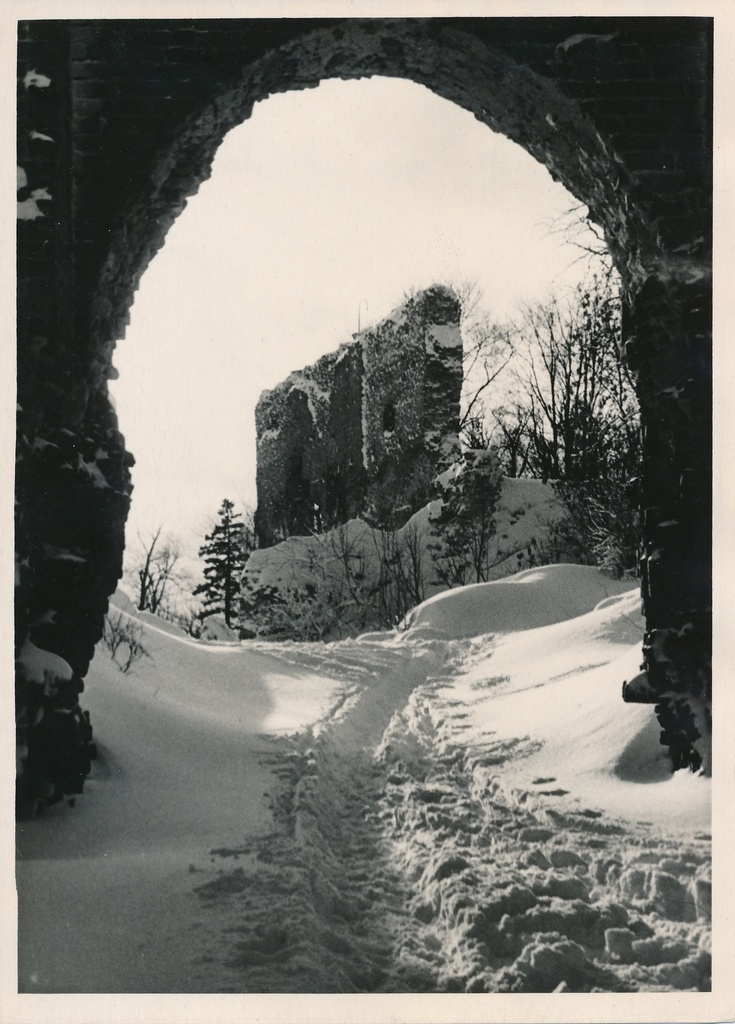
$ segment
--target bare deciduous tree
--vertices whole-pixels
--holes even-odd
[[[183,595],[190,589],[189,575],[180,567],[181,553],[178,541],[171,537],[163,534],[163,526],[159,525],[147,539],[138,533],[138,555],[127,575],[134,588],[136,605],[139,610],[148,611],[170,619],[174,613],[174,594]]]
[[[461,327],[463,342],[463,385],[459,432],[465,448],[487,448],[487,436],[483,431],[483,425],[487,418],[486,400],[504,371],[511,362],[514,351],[512,332],[505,326],[494,322],[482,301],[482,294],[476,282],[465,280],[452,285],[460,301],[461,307]]]
[[[556,299],[526,310],[518,326],[513,365],[509,373],[509,401],[494,410],[490,441],[501,457],[504,472],[510,476],[526,474],[553,481],[570,514],[563,545],[578,559],[612,564],[620,572],[635,566],[638,529],[637,514],[627,483],[638,474],[640,454],[639,413],[632,376],[619,358],[620,312],[619,299],[609,279],[595,280],[589,286],[580,285],[567,303]]]
[[[505,475],[512,478],[522,477],[528,471],[530,454],[529,445],[529,428],[531,420],[531,412],[516,400],[515,405],[501,406],[493,410],[493,428],[484,428],[487,432],[487,443],[482,447],[494,447],[500,454]]]
[[[638,428],[638,411],[632,380],[618,358],[619,322],[619,301],[607,283],[596,281],[590,287],[579,286],[567,304],[557,298],[525,310],[519,325],[509,389],[510,402],[494,410],[493,441],[500,452],[506,472],[522,464],[532,475],[547,479],[577,481],[605,477],[627,448],[635,444]]]

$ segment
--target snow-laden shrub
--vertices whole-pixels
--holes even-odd
[[[483,482],[476,485],[456,467],[442,476],[441,485],[452,505],[444,516],[442,501],[434,501],[412,516],[399,530],[379,529],[357,518],[322,534],[289,538],[278,545],[252,552],[242,577],[241,635],[303,640],[330,640],[398,626],[412,608],[451,585],[473,581],[473,550],[484,579],[497,579],[546,561],[559,561],[565,553],[548,542],[551,526],[563,513],[552,487],[540,481],[498,478],[497,464],[488,452],[470,453],[465,465],[479,466]],[[482,536],[464,540],[464,523],[480,502],[485,489],[493,500],[492,513],[485,518]]]
[[[440,484],[441,505],[433,524],[433,537],[431,548],[438,582],[447,587],[462,586],[468,583],[487,582],[490,570],[499,556],[506,557],[497,550],[497,535],[495,517],[502,487],[502,477],[499,459],[494,452],[487,450],[467,450],[449,481]]]
[[[142,642],[143,625],[120,610],[115,613],[108,613],[105,617],[102,641],[109,651],[112,660],[121,672],[127,673],[135,663],[144,657],[151,657]]]

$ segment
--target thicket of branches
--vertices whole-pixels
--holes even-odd
[[[618,355],[620,335],[620,302],[609,276],[578,287],[566,301],[558,298],[524,310],[518,320],[495,330],[487,350],[497,350],[499,336],[503,336],[502,376],[481,392],[469,409],[463,425],[465,445],[472,448],[492,448],[497,452],[503,472],[509,477],[530,476],[553,481],[570,512],[561,539],[574,557],[597,564],[606,564],[620,573],[636,567],[638,524],[630,483],[638,476],[640,457],[639,416],[633,380]]]
[[[244,574],[242,597],[245,628],[264,635],[308,641],[340,639],[373,629],[395,627],[412,607],[424,600],[427,556],[427,536],[412,520],[399,531],[360,524],[341,524],[324,533],[292,539],[274,555],[263,577],[257,571]]]
[[[105,616],[102,641],[109,651],[111,658],[121,672],[127,674],[135,663],[145,657],[151,657],[142,642],[143,625],[120,611],[111,611]]]

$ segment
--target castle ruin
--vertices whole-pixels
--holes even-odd
[[[459,408],[463,374],[459,300],[451,289],[435,285],[407,300],[379,324],[355,334],[351,341],[262,394],[256,409],[257,459],[257,494],[256,531],[260,547],[270,546],[288,536],[317,532],[359,516],[377,525],[397,526],[431,499],[435,477],[459,456]]]

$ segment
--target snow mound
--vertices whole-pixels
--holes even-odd
[[[313,640],[337,640],[371,631],[396,627],[411,606],[445,589],[436,559],[441,558],[435,522],[441,508],[441,499],[423,506],[396,532],[374,528],[362,519],[353,519],[325,533],[290,537],[274,546],[253,551],[242,575],[243,625],[252,636]],[[494,533],[488,544],[486,579],[500,579],[542,560],[562,561],[565,552],[555,549],[551,539],[564,511],[552,485],[538,480],[504,478],[494,518]],[[438,478],[446,485],[461,472],[457,463]]]
[[[229,627],[222,616],[213,615],[206,618],[203,623],[201,635],[201,640],[216,641],[239,642],[238,632],[234,629]]]
[[[147,625],[156,631],[178,637],[183,637],[187,635],[179,626],[157,614],[146,610],[140,610],[128,592],[119,586],[109,601],[110,611],[114,616],[114,610],[124,613],[128,616],[137,620],[141,623]]]
[[[186,637],[187,635],[181,628],[174,623],[155,614],[147,611],[137,611],[137,618],[143,623],[147,624],[161,632],[178,637]]]
[[[407,615],[404,625],[409,633],[451,639],[464,639],[488,633],[528,630],[567,620],[588,612],[601,602],[631,590],[631,582],[615,580],[596,567],[566,564],[559,564],[524,570],[509,578],[471,585],[434,595]]]

